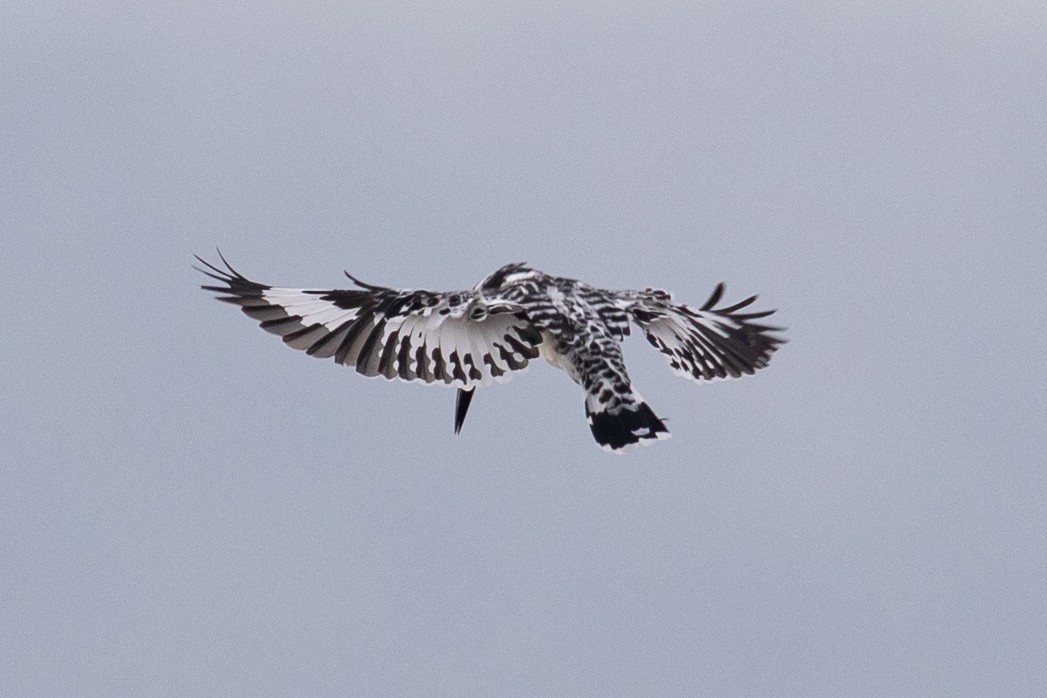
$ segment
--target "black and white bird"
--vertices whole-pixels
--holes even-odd
[[[475,388],[507,380],[539,356],[567,373],[584,391],[586,415],[594,438],[602,448],[616,452],[670,436],[667,428],[633,387],[623,361],[621,342],[630,332],[630,320],[641,328],[649,342],[665,354],[670,367],[678,374],[698,382],[748,375],[767,365],[772,354],[785,340],[773,334],[783,329],[756,322],[775,311],[744,312],[757,296],[717,309],[725,288],[721,282],[700,309],[674,303],[670,293],[657,289],[615,291],[600,289],[576,280],[552,276],[519,263],[503,266],[468,291],[444,292],[387,288],[364,283],[345,272],[357,289],[312,290],[271,286],[252,281],[237,272],[220,254],[225,270],[197,256],[204,268],[195,268],[221,284],[202,286],[222,300],[236,305],[291,347],[353,368],[362,375],[458,387],[454,429],[460,432]]]

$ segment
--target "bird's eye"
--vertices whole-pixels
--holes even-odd
[[[485,319],[488,313],[486,307],[482,306],[475,306],[470,312],[470,318],[474,320],[479,321]]]

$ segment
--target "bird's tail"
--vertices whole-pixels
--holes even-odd
[[[663,421],[657,417],[649,405],[637,396],[635,402],[608,407],[601,405],[590,406],[590,400],[586,400],[586,414],[594,437],[600,447],[613,452],[620,453],[642,443],[649,443],[653,440],[669,438],[670,434]]]

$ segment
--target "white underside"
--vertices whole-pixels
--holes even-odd
[[[568,360],[568,358],[554,350],[557,340],[548,332],[542,331],[542,342],[539,346],[540,356],[553,366],[562,370],[576,383],[580,383],[580,377],[576,369]]]

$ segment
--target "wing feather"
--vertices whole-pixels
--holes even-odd
[[[643,331],[649,342],[663,353],[672,370],[678,374],[696,381],[732,378],[750,374],[768,365],[771,356],[785,340],[773,334],[783,329],[753,322],[770,315],[775,311],[744,313],[738,312],[756,301],[755,295],[729,306],[715,308],[725,292],[725,284],[719,283],[703,306],[698,311],[686,305],[673,304],[667,292],[651,289],[641,292],[625,292],[619,295],[619,304]]]
[[[332,358],[338,363],[353,367],[365,376],[444,385],[467,389],[509,379],[511,372],[524,370],[538,354],[541,336],[522,312],[504,308],[486,315],[483,320],[472,320],[466,311],[472,303],[483,302],[476,291],[449,293],[393,289],[364,283],[350,276],[359,289],[341,290],[312,290],[269,286],[245,278],[222,257],[224,269],[197,256],[203,267],[197,269],[220,284],[203,286],[225,302],[236,304],[265,330],[281,337],[288,346],[319,358]]]

